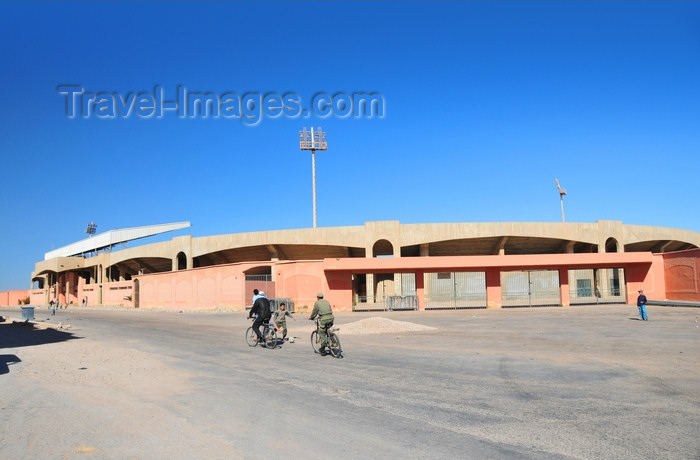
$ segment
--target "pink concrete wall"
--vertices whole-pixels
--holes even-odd
[[[100,304],[100,289],[98,284],[86,284],[84,279],[82,277],[79,281],[78,290],[78,296],[77,296],[79,300],[78,305],[83,305],[83,299],[87,299],[86,306],[94,306]]]
[[[187,310],[198,310],[219,308],[243,310],[245,306],[245,280],[244,271],[252,265],[246,264],[237,264],[233,265],[223,265],[162,273],[143,275],[137,276],[138,286],[139,308],[157,308]]]
[[[316,300],[316,296],[318,292],[324,292],[331,304],[342,302],[347,293],[339,292],[331,294],[323,274],[323,266],[321,261],[301,261],[293,263],[279,263],[272,268],[275,270],[275,277],[277,293],[277,297],[288,297],[294,300],[296,311],[310,310]]]
[[[48,301],[46,299],[47,293],[47,289],[34,289],[29,292],[30,298],[30,303],[33,305],[48,305]]]
[[[625,267],[625,274],[627,289],[627,303],[631,304],[635,304],[639,289],[643,289],[647,298],[657,300],[664,299],[666,294],[665,290],[664,263],[663,254],[652,254],[652,262],[650,265],[642,264],[638,264]]]
[[[692,301],[700,301],[700,249],[663,254],[664,264],[664,272],[666,283],[666,294],[665,299],[673,300]]]
[[[19,301],[23,301],[27,297],[29,296],[29,290],[12,290],[0,292],[0,306],[16,306],[21,305]],[[30,302],[31,304],[31,297]]]
[[[249,303],[253,292],[246,292],[245,272],[249,269],[261,265],[257,262],[214,266],[180,271],[138,276],[139,307],[188,310],[205,310],[218,308],[236,310],[244,310]],[[307,311],[311,309],[319,291],[323,292],[336,311],[352,311],[352,287],[350,279],[345,279],[341,274],[332,274],[327,280],[324,274],[322,261],[299,261],[294,263],[286,262],[271,263],[275,282],[275,297],[293,299],[296,312]]]
[[[106,305],[117,306],[133,307],[134,305],[133,301],[134,287],[133,281],[121,281],[115,282],[103,283],[102,292],[102,304]],[[127,296],[132,299],[128,301]],[[81,301],[76,304],[80,305]]]

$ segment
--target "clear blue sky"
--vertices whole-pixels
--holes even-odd
[[[699,193],[700,111],[700,2],[333,2],[213,3],[5,2],[0,3],[0,148],[2,159],[0,250],[0,290],[29,288],[31,271],[46,252],[84,238],[86,223],[96,221],[99,231],[188,220],[193,227],[166,235],[190,234],[199,236],[312,226],[311,155],[298,149],[298,130],[321,125],[328,134],[329,151],[317,153],[318,227],[360,225],[369,220],[398,220],[404,223],[562,220],[555,176],[569,192],[565,199],[566,222],[592,222],[603,219],[700,231]],[[234,118],[178,117],[173,111],[161,117],[66,117],[66,97],[57,91],[58,85],[79,85],[87,92],[129,93],[152,92],[157,84],[173,100],[180,85],[195,93],[297,93],[305,106],[317,92],[379,92],[386,98],[384,118],[264,117],[257,126],[247,126]]]

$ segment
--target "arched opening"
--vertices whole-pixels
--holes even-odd
[[[375,242],[373,246],[372,251],[373,257],[393,257],[394,253],[393,246],[388,240],[382,239]]]
[[[133,304],[134,308],[139,308],[140,300],[140,293],[139,280],[135,278],[134,282],[133,297]]]
[[[611,237],[606,240],[605,247],[605,252],[608,253],[613,253],[618,252],[618,243],[616,239]]]
[[[183,252],[179,252],[177,255],[177,270],[185,270],[187,267],[187,257]]]
[[[266,297],[273,298],[276,296],[275,283],[272,279],[272,266],[257,266],[249,269],[244,272],[245,280],[245,286],[244,288],[247,302],[250,301],[252,306],[252,295],[254,289],[258,289],[260,291],[265,293]]]

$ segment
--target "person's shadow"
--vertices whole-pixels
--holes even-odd
[[[0,375],[4,374],[9,373],[9,365],[14,364],[21,362],[21,361],[16,355],[12,354],[5,354],[0,356]]]

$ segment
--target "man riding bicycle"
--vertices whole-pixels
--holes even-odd
[[[319,336],[321,344],[319,351],[321,355],[325,355],[328,344],[328,329],[333,326],[334,318],[330,303],[322,297],[325,295],[321,291],[317,295],[317,300],[314,305],[314,307],[309,320],[314,320],[318,315],[319,319]]]
[[[260,331],[260,326],[264,323],[269,323],[271,316],[271,309],[269,300],[263,295],[265,294],[261,292],[255,301],[249,313],[248,318],[252,318],[256,314],[256,318],[252,326],[257,337],[257,341],[262,341],[262,335]]]

